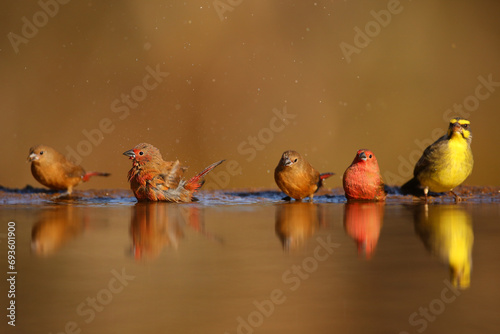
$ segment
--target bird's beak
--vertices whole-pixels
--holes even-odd
[[[368,160],[367,159],[367,157],[365,153],[366,152],[362,152],[358,155],[359,159],[360,159],[364,161]]]
[[[292,161],[288,158],[285,158],[283,163],[285,167],[286,166],[287,167],[292,165]]]
[[[453,132],[462,133],[463,131],[463,130],[460,124],[458,123],[454,123],[452,129]]]
[[[34,153],[32,153],[28,156],[27,161],[30,162],[39,160],[39,157]]]
[[[132,148],[131,150],[129,150],[123,153],[123,155],[125,155],[129,157],[131,158],[129,159],[134,159],[136,156],[134,151],[133,150]]]

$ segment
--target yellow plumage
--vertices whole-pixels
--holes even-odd
[[[402,187],[403,191],[417,180],[420,187],[424,188],[424,194],[427,196],[428,191],[437,192],[449,192],[462,183],[471,174],[473,167],[473,157],[470,145],[472,137],[469,127],[470,123],[468,120],[457,118],[450,120],[450,125],[447,134],[442,137],[428,147],[427,147],[422,156],[417,163],[414,170],[414,178]]]
[[[469,214],[460,207],[454,205],[450,206],[433,206],[427,207],[416,212],[416,229],[428,249],[434,254],[438,256],[441,260],[449,265],[450,271],[451,281],[454,286],[464,289],[470,287],[470,280],[472,265],[472,250],[474,238],[472,226],[472,220]]]

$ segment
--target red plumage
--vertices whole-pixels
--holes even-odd
[[[204,182],[202,178],[213,169],[223,162],[225,160],[221,160],[221,161],[216,162],[207,167],[201,172],[200,173],[193,177],[186,183],[185,188],[193,191],[197,191],[203,184]]]
[[[178,160],[170,162],[164,161],[158,149],[149,144],[143,143],[122,154],[129,156],[133,163],[132,169],[128,173],[128,180],[136,198],[141,201],[191,202],[193,199],[193,195],[203,184],[202,177],[225,160],[219,161],[211,165],[195,176],[188,181],[181,178],[186,168],[181,166]]]
[[[90,177],[95,176],[109,176],[110,174],[111,173],[99,172],[86,172],[82,179],[83,182],[87,182],[90,178]]]
[[[358,151],[351,165],[346,170],[343,176],[343,184],[345,195],[348,200],[367,200],[384,201],[386,197],[384,186],[376,158],[371,151],[362,149]]]
[[[344,227],[347,234],[357,243],[358,254],[364,254],[367,260],[371,258],[377,245],[383,220],[385,204],[378,202],[352,202],[347,204],[346,202],[344,214]]]

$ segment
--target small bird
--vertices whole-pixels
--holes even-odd
[[[31,172],[35,179],[43,185],[54,190],[67,190],[62,196],[67,196],[71,195],[73,188],[83,181],[86,182],[93,176],[109,176],[111,173],[95,172],[87,172],[80,166],[75,164],[68,160],[61,154],[51,147],[43,145],[39,145],[30,148],[28,162],[31,162]]]
[[[474,240],[473,225],[472,217],[462,207],[454,205],[430,205],[426,204],[423,206],[415,206],[414,216],[415,230],[428,250],[433,254],[439,257],[442,262],[448,264],[450,271],[450,278],[453,285],[458,288],[465,289],[470,287],[472,266],[472,253]]]
[[[81,208],[69,205],[61,206],[56,206],[49,210],[41,210],[38,221],[32,226],[32,234],[31,249],[36,255],[43,256],[49,256],[54,254],[64,245],[74,239],[79,235],[83,233],[88,226],[88,219],[87,212]]]
[[[140,201],[160,201],[175,202],[179,203],[184,202],[191,202],[193,199],[193,195],[203,184],[202,177],[224,161],[224,160],[219,161],[210,165],[201,172],[187,181],[181,178],[186,168],[180,165],[179,161],[170,162],[164,161],[159,150],[150,144],[142,143],[134,147],[134,148],[123,153],[133,161],[133,165],[128,174],[128,180],[135,197]]]
[[[307,202],[294,202],[290,203],[283,203],[276,207],[275,224],[275,231],[282,244],[284,250],[286,251],[298,249],[304,245],[307,239],[309,239],[322,224],[326,226],[324,207],[320,207],[318,204]]]
[[[384,189],[384,185],[375,154],[368,150],[362,149],[357,151],[357,153],[352,163],[346,170],[343,176],[343,186],[347,200],[367,200],[384,201],[386,197],[386,193]]]
[[[184,227],[178,213],[179,209],[177,206],[161,205],[157,203],[147,202],[139,202],[134,207],[131,223],[132,249],[132,254],[136,260],[151,260],[157,258],[161,252],[163,248],[172,246],[176,250],[180,242],[184,235]],[[199,210],[199,208],[188,206],[194,210]]]
[[[323,184],[323,180],[335,174],[333,173],[325,173],[321,174],[315,169],[296,151],[289,150],[284,152],[275,170],[274,174],[275,180],[278,186],[286,195],[299,201],[307,197],[312,201],[314,195]]]
[[[347,234],[356,242],[359,256],[360,255],[364,254],[367,260],[371,259],[375,251],[379,238],[382,226],[385,207],[385,203],[379,202],[358,202],[349,202],[345,204],[344,215],[344,227]]]
[[[400,188],[404,194],[416,194],[417,191],[422,188],[427,202],[429,191],[436,192],[451,192],[455,197],[456,202],[462,199],[452,190],[463,182],[471,174],[473,167],[473,157],[471,147],[472,134],[470,128],[470,121],[462,118],[457,117],[451,119],[447,133],[425,149],[422,156],[416,164],[414,170],[414,177]]]

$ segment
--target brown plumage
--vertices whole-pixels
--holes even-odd
[[[137,145],[131,150],[123,154],[129,156],[132,161],[133,159],[133,167],[128,174],[128,178],[131,183],[131,187],[135,194],[135,189],[139,188],[140,179],[136,177],[139,173],[153,172],[162,176],[164,182],[164,186],[168,188],[176,188],[182,178],[184,173],[188,168],[181,166],[179,160],[173,161],[164,161],[159,149],[147,143],[142,143]],[[130,156],[133,153],[137,153],[135,157]]]
[[[325,173],[321,174],[315,169],[296,151],[289,150],[284,152],[275,170],[274,177],[279,188],[288,196],[297,200],[302,200],[308,196],[312,202],[314,194],[323,184],[323,180],[335,174],[333,173]]]
[[[142,143],[134,147],[134,148],[123,153],[132,160],[132,167],[128,173],[128,180],[136,198],[141,201],[191,202],[193,199],[193,194],[202,186],[203,182],[202,178],[209,172],[225,160],[219,161],[207,167],[201,172],[187,181],[181,178],[186,168],[181,166],[179,161],[169,162],[164,161],[159,150],[150,144]]]
[[[310,237],[314,235],[315,232],[320,226],[325,224],[324,219],[324,209],[317,204],[306,202],[298,202],[296,203],[283,203],[276,206],[275,229],[277,235],[286,251],[297,249],[303,246]]]
[[[80,166],[75,164],[68,160],[61,154],[51,147],[43,145],[39,145],[30,148],[28,162],[31,162],[31,170],[32,174],[37,181],[48,188],[55,190],[66,190],[65,195],[71,195],[73,188],[82,182],[86,182],[93,176],[109,176],[109,173],[95,172],[87,172]]]

